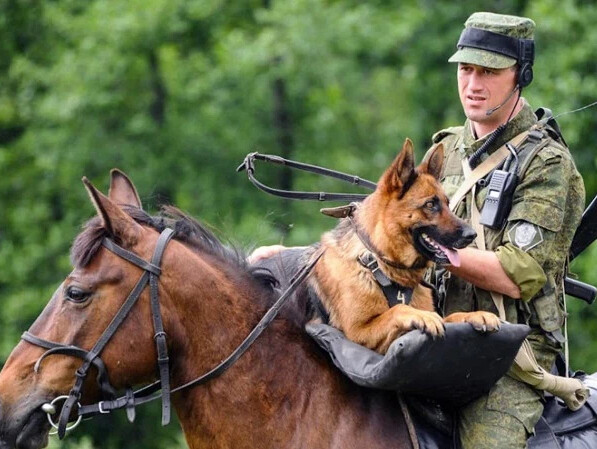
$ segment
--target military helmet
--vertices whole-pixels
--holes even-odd
[[[449,58],[449,62],[468,63],[496,69],[508,68],[518,63],[520,68],[519,77],[522,87],[529,84],[532,79],[532,66],[534,59],[534,36],[535,22],[529,18],[485,12],[478,12],[471,15],[465,23],[465,28],[462,33],[457,45],[458,50]]]

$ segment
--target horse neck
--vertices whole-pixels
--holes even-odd
[[[282,313],[270,325],[242,357],[223,374],[205,384],[174,395],[173,400],[190,448],[246,448],[307,447],[315,449],[337,447],[331,442],[336,441],[340,432],[350,441],[357,441],[359,447],[382,448],[389,442],[378,435],[385,434],[395,442],[403,436],[404,428],[399,425],[401,418],[390,405],[391,399],[386,395],[367,393],[351,384],[336,371],[292,317],[283,315],[291,304],[286,304]],[[266,301],[258,298],[266,292],[243,276],[237,276],[219,261],[208,258],[195,258],[193,263],[184,263],[172,279],[173,285],[184,286],[170,301],[178,305],[178,320],[169,320],[176,326],[167,332],[174,338],[171,351],[173,386],[181,385],[205,373],[214,367],[237,347],[264,314],[267,307]]]

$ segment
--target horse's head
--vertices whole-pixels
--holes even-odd
[[[68,395],[75,383],[77,370],[84,366],[85,352],[94,348],[141,277],[149,275],[144,270],[105,248],[105,238],[150,262],[160,234],[150,227],[139,224],[123,209],[141,208],[141,202],[134,186],[123,173],[113,169],[109,196],[102,195],[86,178],[82,179],[98,214],[77,238],[72,248],[73,270],[60,285],[43,311],[30,329],[30,334],[45,342],[53,342],[84,349],[78,356],[74,351],[53,351],[48,346],[44,347],[30,338],[20,342],[10,355],[0,375],[0,448],[36,449],[45,446],[50,428],[41,406],[61,395]],[[101,350],[97,359],[89,360],[89,374],[82,382],[81,403],[93,401],[108,392],[110,385],[118,389],[156,379],[156,355],[149,288],[143,288],[139,299]],[[160,285],[159,292],[165,326],[168,328],[169,313],[167,292]],[[101,362],[108,368],[108,387],[99,388],[95,381]],[[175,250],[171,249],[164,254],[164,264],[173,263]]]

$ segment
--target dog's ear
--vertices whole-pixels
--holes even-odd
[[[399,196],[404,195],[416,178],[413,144],[411,140],[407,138],[401,151],[392,163],[390,167],[386,170],[380,179],[378,188],[384,189],[387,192],[400,192]]]
[[[440,179],[443,166],[444,158],[444,148],[442,143],[438,143],[432,150],[430,155],[421,164],[419,168],[419,173],[426,173],[431,175],[435,178],[439,180]]]

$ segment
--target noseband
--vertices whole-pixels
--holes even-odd
[[[100,354],[136,303],[145,287],[149,284],[150,290],[151,306],[157,352],[157,360],[160,378],[162,403],[162,426],[169,423],[171,416],[169,362],[166,339],[159,304],[158,278],[161,273],[160,265],[163,253],[174,233],[172,229],[166,228],[159,236],[151,261],[147,262],[131,252],[126,250],[107,238],[103,239],[102,244],[105,248],[144,270],[143,274],[111,322],[90,351],[71,345],[66,345],[42,339],[28,332],[24,333],[21,338],[30,343],[48,349],[38,360],[34,366],[37,373],[42,361],[50,355],[59,354],[72,356],[83,359],[84,363],[76,372],[76,380],[62,408],[58,425],[58,435],[61,440],[64,436],[72,409],[80,401],[82,387],[91,367],[95,366],[98,371],[97,381],[105,401],[85,408],[94,408],[87,413],[93,413],[96,407],[98,413],[108,413],[104,406],[106,402],[116,398],[116,391],[109,382],[107,371],[104,362],[100,359]],[[134,420],[134,396],[129,388],[125,398],[125,402],[120,408],[126,407],[129,420]],[[79,416],[83,415],[83,407],[79,407]]]
[[[139,267],[145,271],[107,328],[92,349],[88,351],[75,346],[45,340],[26,332],[20,337],[24,340],[47,350],[34,365],[37,372],[41,363],[47,356],[55,354],[69,355],[83,359],[84,363],[76,372],[76,381],[65,401],[57,425],[49,418],[51,423],[58,431],[59,439],[63,438],[67,430],[68,421],[74,405],[78,405],[78,417],[82,417],[108,413],[117,409],[126,409],[128,419],[132,422],[135,416],[135,406],[162,398],[162,426],[169,423],[171,414],[170,399],[171,394],[190,387],[202,384],[220,375],[239,359],[275,318],[284,304],[292,295],[298,286],[304,281],[323,254],[323,250],[319,250],[311,257],[311,261],[295,274],[287,289],[274,303],[236,349],[216,366],[206,373],[174,389],[170,388],[169,363],[166,341],[159,304],[158,287],[158,278],[161,273],[160,264],[163,253],[174,232],[167,227],[159,236],[151,262],[147,262],[133,253],[122,248],[105,237],[102,242],[105,248]],[[151,307],[154,326],[160,380],[135,391],[128,387],[125,396],[116,399],[116,391],[109,382],[106,366],[99,355],[135,304],[148,282],[150,286]],[[98,371],[97,381],[104,399],[98,403],[89,405],[79,405],[82,387],[91,366],[95,366]],[[54,403],[62,396],[41,408],[51,417]]]

